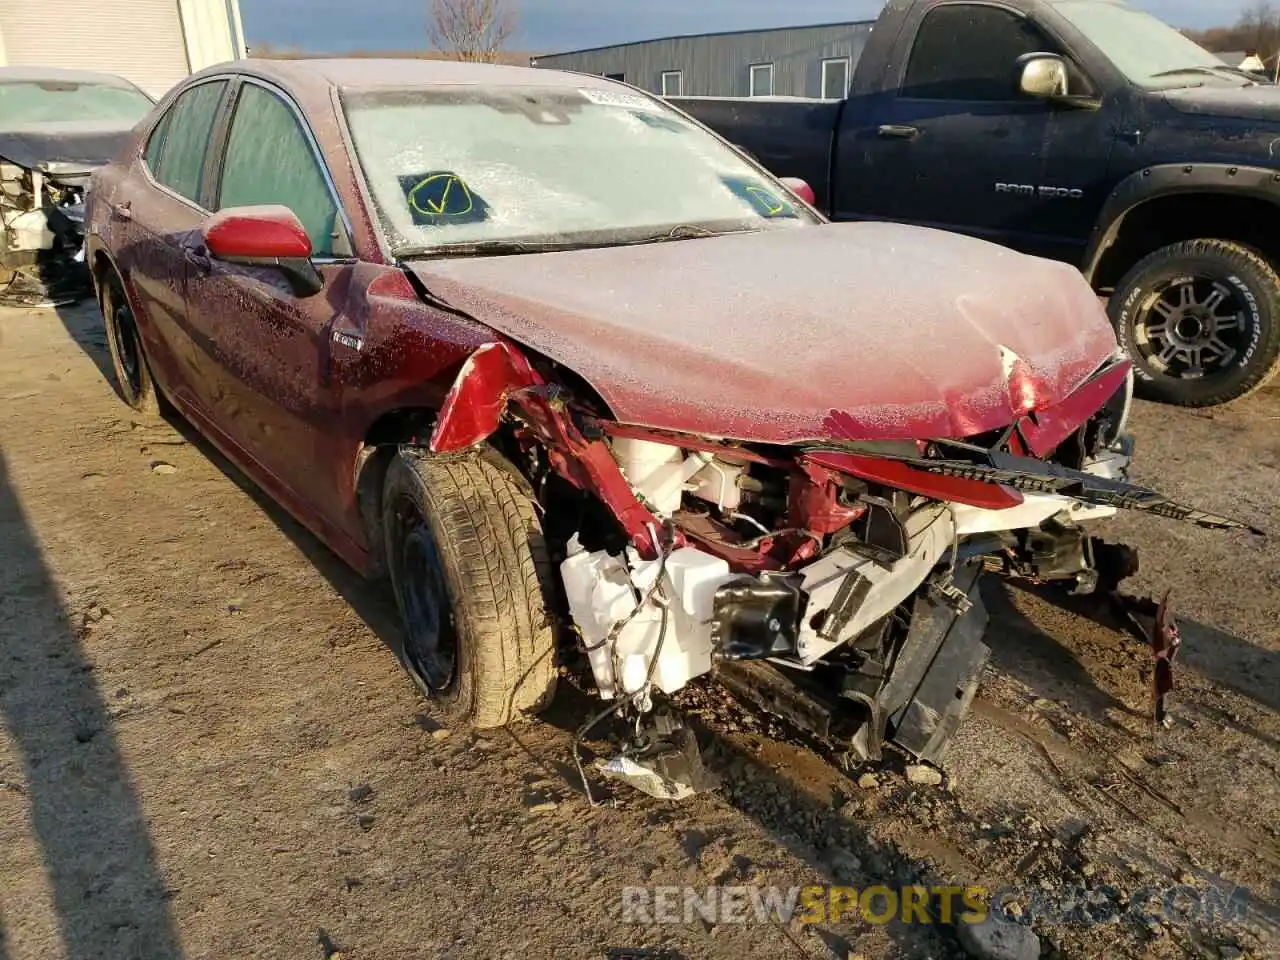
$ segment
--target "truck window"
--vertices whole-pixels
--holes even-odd
[[[937,7],[926,15],[915,38],[900,96],[915,99],[1010,102],[1019,99],[1016,61],[1022,55],[1034,52],[1060,53],[1056,45],[1028,20],[1006,9],[978,4],[956,4]]]

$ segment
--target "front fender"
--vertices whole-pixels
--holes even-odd
[[[1092,233],[1082,267],[1085,277],[1092,284],[1103,257],[1117,239],[1125,220],[1135,209],[1152,200],[1178,194],[1201,193],[1230,194],[1264,200],[1280,207],[1280,171],[1262,167],[1211,163],[1193,164],[1157,164],[1133,173],[1118,184],[1106,200]]]
[[[507,344],[499,341],[480,346],[465,362],[447,395],[430,440],[429,449],[434,453],[449,453],[469,448],[483,442],[498,429],[510,392],[515,389],[537,385],[541,381],[524,356]]]

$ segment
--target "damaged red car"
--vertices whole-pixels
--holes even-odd
[[[624,715],[636,739],[602,769],[662,797],[697,788],[697,760],[688,730],[659,704],[691,681],[712,673],[854,757],[876,758],[887,740],[923,760],[940,763],[987,657],[978,579],[984,571],[1108,592],[1133,568],[1133,556],[1091,536],[1089,523],[1131,508],[1218,528],[1241,525],[1181,506],[1127,481],[1131,376],[1097,300],[1075,270],[957,235],[889,224],[830,224],[804,201],[804,185],[780,180],[665,102],[606,79],[550,71],[429,61],[248,61],[197,73],[158,105],[125,155],[95,176],[88,213],[88,257],[104,312],[120,393],[138,411],[174,407],[291,513],[363,574],[389,578],[403,616],[403,665],[451,719],[495,727],[548,704],[561,657],[577,647],[609,714]]]

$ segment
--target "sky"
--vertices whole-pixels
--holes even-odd
[[[884,0],[514,0],[520,12],[520,29],[510,48],[524,52],[545,53],[683,34],[871,19],[882,9]],[[430,0],[239,0],[246,42],[301,49],[311,52],[340,53],[356,50],[404,50],[426,46]],[[1234,22],[1249,0],[1130,0],[1131,5],[1150,11],[1176,26],[1200,28]]]

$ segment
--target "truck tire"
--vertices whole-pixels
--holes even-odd
[[[119,395],[134,411],[147,416],[158,417],[161,413],[160,399],[143,348],[135,317],[118,275],[110,269],[104,281],[101,305],[109,350]]]
[[[482,729],[503,726],[523,714],[544,708],[554,696],[556,669],[552,620],[547,611],[552,565],[533,502],[517,473],[494,453],[436,456],[404,447],[390,463],[384,485],[383,518],[388,570],[403,622],[402,664],[444,719]]]
[[[1172,404],[1196,407],[1213,406],[1248,395],[1266,385],[1280,369],[1280,274],[1254,249],[1226,240],[1194,240],[1165,247],[1144,258],[1122,279],[1109,303],[1109,313],[1120,343],[1133,361],[1139,396]]]

